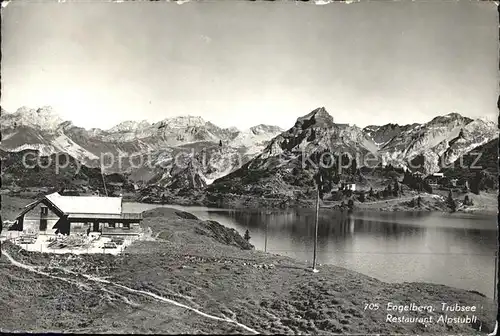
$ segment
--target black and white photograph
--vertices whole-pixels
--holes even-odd
[[[354,335],[495,335],[498,327],[498,149],[500,96],[499,55],[499,3],[491,1],[243,1],[203,0],[179,1],[22,0],[1,2],[1,110],[0,333]]]

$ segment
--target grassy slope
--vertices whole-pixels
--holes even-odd
[[[76,189],[81,191],[81,187],[85,186],[93,190],[97,190],[104,191],[101,173],[100,169],[88,167],[84,165],[74,158],[65,154],[46,156],[38,156],[39,152],[32,150],[27,150],[20,152],[7,152],[0,150],[0,158],[2,162],[1,170],[2,176],[2,189],[10,190],[29,189],[56,188],[64,187],[67,189]],[[105,178],[107,190],[111,192],[114,188],[112,184],[117,183],[121,184],[126,191],[132,191],[133,187],[126,176],[117,173],[111,174],[107,173]],[[26,162],[35,168],[30,168],[25,166],[22,159],[25,154],[31,154],[26,157]]]
[[[421,206],[417,207],[415,202],[411,202],[411,198],[416,200],[419,195],[415,192],[408,192],[399,198],[380,200],[373,202],[368,201],[364,203],[356,203],[356,209],[363,210],[394,211],[426,211],[449,212],[450,209],[446,201],[448,193],[444,191],[433,194],[420,194],[421,198]],[[490,192],[482,191],[479,196],[472,193],[454,193],[453,196],[457,204],[457,212],[489,214],[496,214],[498,209],[498,196],[496,192]],[[474,206],[464,206],[463,201],[466,194],[474,202]]]
[[[228,328],[222,328],[208,320],[200,320],[192,313],[179,308],[152,301],[142,297],[128,294],[129,299],[142,306],[139,310],[123,302],[117,297],[110,295],[96,288],[92,290],[86,290],[65,282],[44,277],[18,268],[7,263],[4,256],[0,260],[0,286],[2,290],[0,296],[0,313],[1,318],[0,332],[17,331],[49,332],[118,333],[175,333],[212,332],[228,332]]]
[[[450,211],[444,200],[433,195],[429,194],[420,194],[421,200],[421,206],[417,208],[416,203],[412,205],[412,200],[417,198],[419,194],[412,192],[408,192],[405,194],[398,198],[384,199],[385,200],[368,201],[364,203],[356,203],[356,208],[362,210],[394,211]]]
[[[308,273],[305,264],[292,259],[238,248],[235,236],[228,232],[235,246],[224,244],[220,234],[215,234],[211,227],[197,220],[184,218],[173,210],[147,212],[143,225],[149,228],[150,236],[135,243],[122,256],[99,255],[74,257],[69,261],[67,255],[42,255],[37,253],[17,252],[17,248],[5,246],[16,260],[42,265],[55,262],[76,272],[110,277],[108,279],[132,288],[145,290],[180,301],[214,315],[234,316],[238,321],[263,333],[367,333],[474,334],[474,329],[466,324],[449,327],[439,324],[424,326],[412,324],[392,324],[384,322],[386,312],[381,310],[373,312],[362,309],[365,303],[376,302],[385,304],[389,301],[400,303],[433,304],[436,308],[442,302],[484,306],[484,312],[478,314],[480,320],[487,322],[486,332],[495,316],[492,302],[480,295],[439,285],[421,284],[389,284],[339,267],[322,266],[319,274]],[[0,313],[4,330],[56,331],[79,330],[83,332],[135,332],[148,333],[205,332],[226,333],[243,331],[233,325],[223,322],[215,322],[177,307],[134,294],[119,292],[138,306],[131,306],[116,296],[103,292],[99,285],[92,285],[92,289],[85,290],[58,280],[45,278],[12,266],[2,256],[0,271]]]
[[[498,214],[498,192],[482,192],[478,195],[471,193],[466,193],[472,201],[473,201],[474,205],[465,207],[458,209],[461,211],[475,213],[489,213]],[[460,198],[462,201],[466,194],[461,194]]]
[[[34,201],[33,199],[22,198],[5,195],[1,195],[1,214],[2,220],[14,220],[15,218],[21,211],[26,205]]]

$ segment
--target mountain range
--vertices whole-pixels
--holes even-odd
[[[107,130],[97,129],[87,129],[76,126],[71,121],[64,121],[49,107],[34,109],[23,107],[12,113],[6,113],[3,109],[0,118],[2,133],[1,149],[6,152],[20,152],[26,150],[35,150],[45,157],[59,153],[66,153],[88,167],[99,167],[102,161],[105,173],[126,173],[136,182],[148,184],[149,180],[168,186],[171,176],[176,174],[181,166],[189,160],[199,158],[200,154],[209,152],[208,163],[204,165],[203,179],[206,184],[238,168],[238,161],[247,161],[266,146],[268,141],[283,131],[279,127],[270,125],[257,125],[245,130],[239,130],[235,128],[221,128],[196,116],[185,116],[170,118],[152,123],[145,121],[125,121]],[[184,161],[176,165],[176,160]]]
[[[438,116],[426,123],[373,125],[362,128],[355,125],[334,123],[334,118],[322,106],[297,119],[296,123],[288,130],[283,130],[276,126],[261,124],[242,131],[234,128],[222,128],[197,116],[174,117],[151,123],[147,121],[125,121],[107,130],[81,128],[61,119],[50,107],[34,109],[23,107],[12,113],[6,113],[3,109],[0,118],[2,130],[2,140],[0,146],[3,155],[30,150],[45,156],[65,153],[88,167],[99,167],[101,161],[106,167],[105,174],[120,173],[141,187],[153,185],[172,190],[206,189],[244,194],[294,194],[296,190],[308,186],[314,173],[314,162],[307,161],[324,153],[334,153],[356,157],[358,167],[364,166],[370,156],[371,163],[412,169],[412,163],[416,161],[423,163],[418,169],[425,174],[440,171],[442,166],[454,162],[463,155],[498,138],[498,127],[496,123],[481,119],[473,119],[454,113]]]
[[[463,155],[498,138],[498,129],[495,123],[479,119],[475,120],[453,113],[437,117],[424,124],[397,125],[391,124],[380,126],[368,126],[362,129],[354,125],[336,124],[325,108],[321,107],[298,119],[293,127],[272,139],[268,146],[258,155],[241,168],[218,180],[207,189],[211,192],[238,194],[250,194],[268,197],[283,195],[293,198],[300,198],[312,184],[314,174],[318,171],[319,158],[326,153],[336,154],[334,161],[338,162],[337,167],[347,163],[337,160],[344,156],[349,156],[357,161],[354,167],[372,167],[389,165],[406,169],[422,171],[425,175],[440,171],[443,165],[450,164]],[[354,172],[349,169],[342,169],[342,177],[349,179],[354,178]],[[414,161],[422,162],[417,168]]]

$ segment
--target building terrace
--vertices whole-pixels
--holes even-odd
[[[104,236],[107,235],[139,235],[141,231],[139,223],[142,221],[142,214],[122,212],[122,197],[76,196],[63,196],[56,192],[45,196],[38,200],[27,205],[23,210],[16,218],[14,225],[11,226],[9,230],[18,231],[29,234],[62,234],[66,235],[97,232]]]

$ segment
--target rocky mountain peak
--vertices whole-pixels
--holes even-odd
[[[76,127],[73,123],[72,121],[64,121],[58,125],[58,130],[63,132],[73,128]]]
[[[48,106],[42,106],[44,107],[39,107],[36,111],[37,114],[46,115],[51,115],[56,114],[53,108],[54,107]]]
[[[241,131],[236,127],[232,126],[228,128],[225,129],[229,132],[234,133],[238,133]]]
[[[330,128],[334,126],[334,120],[332,116],[328,113],[324,107],[321,107],[316,109],[304,116],[298,118],[295,127],[300,127],[304,129],[311,127]]]
[[[120,123],[108,130],[110,132],[131,132],[146,128],[151,126],[151,124],[145,120],[141,121],[125,121]]]
[[[198,116],[193,116],[189,115],[187,116],[180,116],[169,118],[162,120],[159,124],[162,126],[170,128],[177,128],[194,127],[198,127],[206,125],[207,123],[204,119]]]
[[[463,118],[459,113],[453,112],[451,113],[449,113],[444,116],[444,117],[455,118]]]
[[[444,115],[435,117],[426,125],[431,126],[446,126],[451,125],[449,126],[461,124],[465,125],[473,121],[473,119],[468,118],[461,115],[458,113],[455,112]]]
[[[283,131],[280,127],[276,126],[261,124],[260,124],[250,128],[250,131],[255,135],[257,135],[265,133],[279,133]]]
[[[2,126],[5,128],[15,128],[21,126],[26,126],[44,130],[53,131],[64,121],[55,112],[53,108],[49,106],[45,106],[40,108],[35,109],[23,106],[14,113],[9,114],[9,113],[2,114]]]

